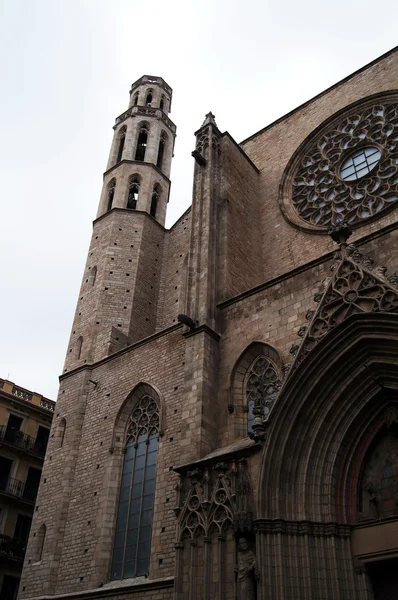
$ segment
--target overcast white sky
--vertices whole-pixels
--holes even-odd
[[[174,90],[171,118],[177,124],[177,138],[171,178],[172,186],[167,225],[171,225],[191,203],[194,133],[202,123],[205,113],[212,110],[222,131],[228,130],[238,142],[398,44],[398,1],[359,0],[324,2],[317,0],[181,0],[0,0],[1,122],[0,155],[1,182],[0,293],[1,342],[0,349],[0,376],[55,400],[84,265],[110,145],[114,118],[127,108],[129,85],[143,74],[162,76]]]

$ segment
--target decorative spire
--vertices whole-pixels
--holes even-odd
[[[217,127],[217,125],[215,121],[215,117],[211,111],[208,113],[207,113],[204,121],[201,127],[212,124],[213,125]]]

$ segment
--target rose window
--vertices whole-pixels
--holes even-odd
[[[326,228],[344,221],[354,225],[363,223],[367,219],[375,216],[395,205],[398,199],[398,103],[385,103],[358,109],[348,115],[336,119],[320,133],[315,141],[311,140],[295,156],[289,169],[293,176],[286,180],[282,203],[288,216],[298,224],[305,222],[313,229]],[[292,203],[293,211],[286,205]]]

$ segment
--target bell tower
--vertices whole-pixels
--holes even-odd
[[[114,128],[114,136],[111,148],[97,217],[101,216],[113,208],[123,208],[146,211],[164,226],[170,187],[170,174],[176,128],[167,115],[170,111],[172,95],[172,90],[162,78],[144,75],[132,85],[130,92],[130,102],[128,110],[117,118]]]
[[[101,359],[126,346],[155,332],[165,219],[170,190],[170,171],[177,126],[168,118],[172,99],[172,90],[162,78],[145,75],[131,85],[129,108],[116,119],[107,168],[103,178],[103,186],[78,302],[65,364],[64,372]]]

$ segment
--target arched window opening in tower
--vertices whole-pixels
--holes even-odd
[[[161,190],[159,184],[155,184],[153,190],[151,201],[150,211],[150,215],[155,218],[156,216],[158,202],[160,195]]]
[[[166,135],[162,132],[161,137],[159,143],[158,153],[156,166],[160,169],[162,169],[164,153],[166,140]]]
[[[145,161],[145,156],[147,144],[148,132],[148,127],[145,122],[140,128],[136,151],[135,160],[141,161]]]
[[[114,198],[116,183],[116,179],[112,179],[109,183],[108,186],[108,190],[107,194],[108,198],[107,207],[107,211],[110,211],[112,208],[112,206]]]
[[[161,96],[160,105],[160,109],[163,110],[164,110],[165,96],[163,95]]]
[[[134,105],[135,107],[138,103],[138,100],[139,96],[138,92],[137,92],[134,97]]]
[[[151,106],[152,102],[152,93],[150,90],[147,94],[146,99],[146,106]]]
[[[118,151],[116,163],[120,162],[122,158],[124,148],[126,133],[126,129],[123,129],[120,134],[119,139]]]
[[[130,209],[134,210],[137,208],[138,196],[139,192],[140,182],[139,178],[137,176],[132,178],[129,185],[127,204],[127,208]]]
[[[154,500],[159,428],[159,410],[155,399],[146,394],[139,401],[131,413],[127,428],[123,469],[119,500],[112,566],[111,578],[115,580],[148,575],[149,566]]]

